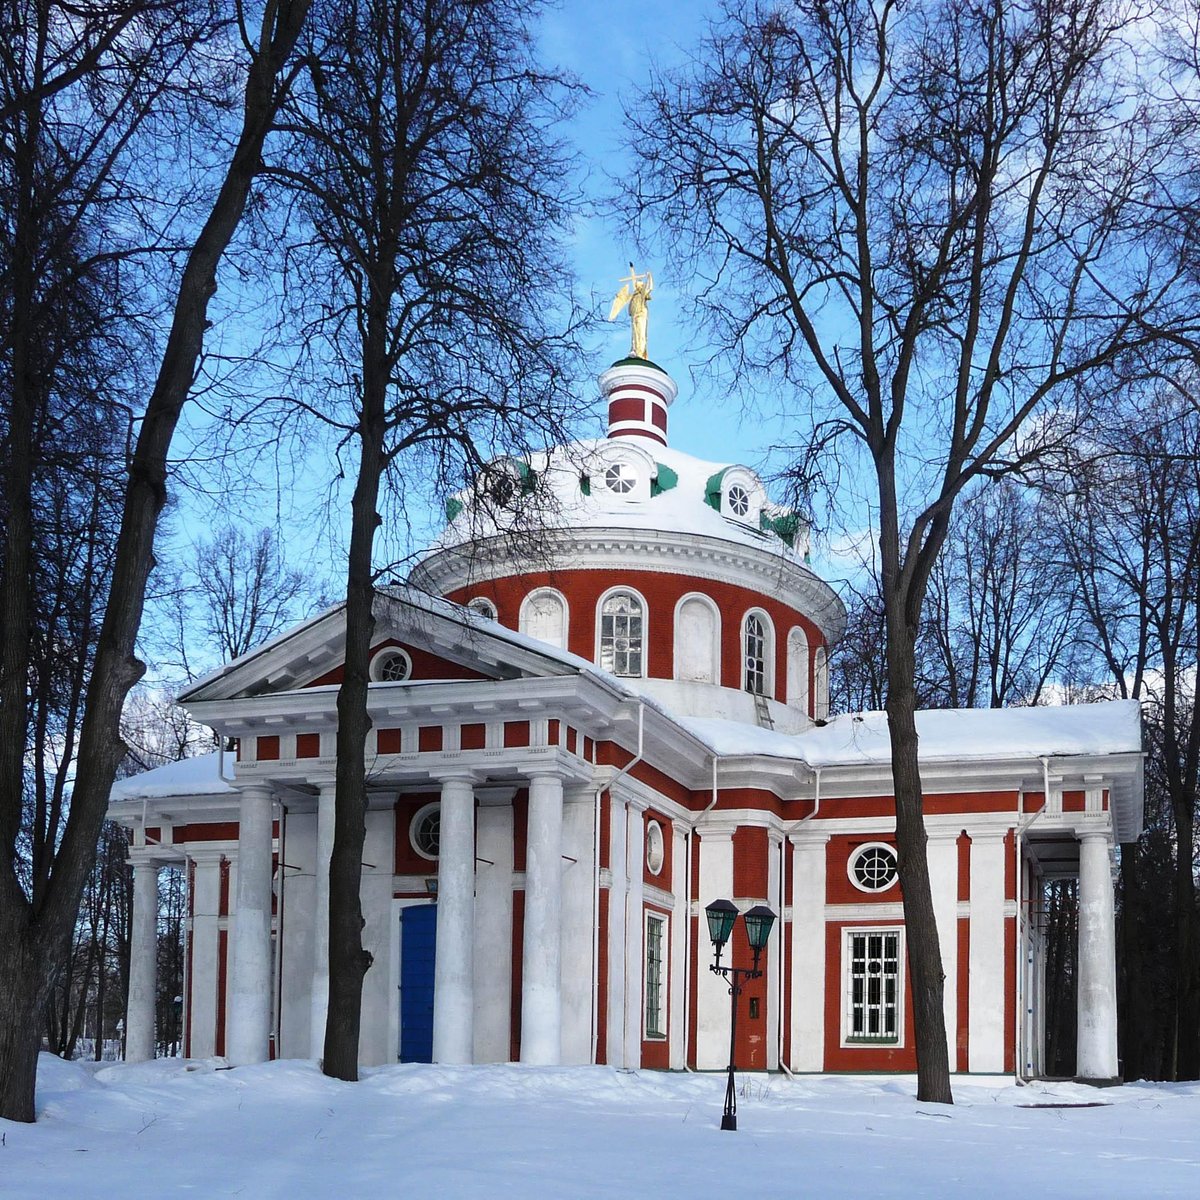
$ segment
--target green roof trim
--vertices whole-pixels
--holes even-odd
[[[523,462],[518,464],[518,470],[521,486],[521,490],[523,494],[528,494],[534,491],[538,485],[538,474],[526,463]]]
[[[451,497],[446,500],[444,505],[446,518],[448,523],[453,523],[461,513],[464,507],[463,503],[455,498]]]
[[[796,513],[788,511],[774,517],[768,516],[765,511],[760,514],[760,528],[765,532],[773,532],[778,536],[790,547],[794,547],[794,543],[801,526],[801,519]]]
[[[661,463],[656,463],[657,471],[656,477],[652,482],[650,491],[652,497],[659,495],[676,487],[679,481],[677,473],[670,468]]]
[[[650,360],[633,356],[629,356],[613,362],[612,367],[631,366],[648,366],[657,370],[664,374],[668,374],[665,368]]]
[[[712,508],[719,513],[721,509],[722,483],[723,477],[729,468],[725,466],[708,478],[705,487],[705,502]]]
[[[582,495],[586,497],[591,495],[591,480],[590,475],[581,472],[580,479],[580,488]]]

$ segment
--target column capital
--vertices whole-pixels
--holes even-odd
[[[1082,843],[1093,843],[1101,841],[1109,845],[1114,845],[1110,830],[1106,827],[1100,828],[1093,826],[1076,826],[1074,830],[1076,839]]]
[[[504,806],[511,805],[518,789],[511,785],[479,787],[475,788],[475,797],[481,807]]]
[[[236,784],[236,788],[242,798],[247,799],[264,798],[272,802],[275,797],[274,788],[272,782],[268,780],[252,781]]]
[[[816,830],[802,830],[787,835],[787,839],[792,845],[795,850],[803,850],[823,848],[830,841],[831,835],[828,831]]]
[[[458,767],[440,771],[432,776],[432,781],[439,786],[443,786],[449,783],[465,783],[473,787],[485,777],[480,771],[464,767]]]

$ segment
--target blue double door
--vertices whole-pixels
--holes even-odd
[[[436,904],[419,904],[400,909],[400,1048],[399,1057],[401,1062],[432,1062],[432,1048],[436,925]]]

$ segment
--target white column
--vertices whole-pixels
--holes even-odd
[[[576,788],[564,794],[562,847],[563,871],[561,938],[562,1022],[562,1064],[581,1065],[591,1062],[591,1049],[593,916],[595,792],[590,788]]]
[[[700,1070],[719,1069],[728,1066],[730,1033],[730,1003],[727,983],[709,970],[713,953],[704,910],[712,901],[721,898],[733,900],[733,860],[732,829],[708,830],[701,828],[698,901],[700,919],[697,954],[697,1031],[696,1064]],[[727,946],[723,962],[728,963],[730,950]]]
[[[159,862],[152,860],[134,861],[134,880],[128,1000],[125,1017],[125,1059],[129,1062],[146,1061],[155,1058],[157,924]]]
[[[561,778],[549,774],[532,777],[529,790],[522,970],[522,993],[520,1061],[540,1065],[557,1065],[561,1058],[561,983],[560,979],[563,791]]]
[[[441,790],[432,1060],[439,1063],[468,1063],[472,1059],[474,994],[473,969],[475,860],[475,800],[470,777],[453,777],[443,780]]]
[[[669,1063],[671,1070],[685,1070],[688,1017],[685,1004],[688,939],[690,935],[689,898],[687,894],[687,825],[677,819],[674,823],[671,849],[673,906],[670,934]]]
[[[265,784],[241,788],[236,896],[233,925],[231,992],[226,1056],[234,1066],[267,1061],[269,1050],[273,965],[271,949],[272,792]]]
[[[783,1019],[780,984],[784,941],[784,907],[780,899],[780,872],[782,836],[770,830],[768,834],[768,875],[765,902],[778,916],[772,927],[766,954],[765,1036],[766,1040],[765,1053],[766,1069],[772,1071],[779,1070],[780,1023]]]
[[[1004,1071],[1005,1009],[1005,882],[1006,848],[1003,831],[971,833],[970,866],[969,1007],[968,1024],[969,1043],[968,1068],[971,1072],[999,1073]]]
[[[625,1027],[623,1066],[629,1069],[640,1068],[643,1016],[645,825],[645,804],[631,801],[628,806],[626,855],[628,882],[625,915],[626,970]]]
[[[212,1057],[216,1051],[217,995],[217,972],[219,952],[219,915],[221,868],[221,854],[193,852],[194,864],[192,906],[192,964],[190,978],[190,1056],[197,1058]]]
[[[826,846],[830,835],[805,831],[792,837],[792,904],[790,989],[791,1035],[790,1052],[792,1069],[798,1072],[818,1072],[824,1069],[825,1036],[826,942]]]
[[[514,827],[513,788],[482,789],[477,796],[477,863],[474,950],[474,1004],[473,1061],[477,1063],[509,1062],[511,1055],[511,1033]]]
[[[1114,905],[1107,833],[1091,831],[1079,834],[1080,853],[1078,939],[1077,1040],[1077,1076],[1082,1079],[1111,1080],[1118,1077]]]
[[[624,1054],[625,998],[625,900],[627,885],[626,860],[627,847],[626,832],[627,815],[625,801],[609,792],[609,852],[610,886],[608,896],[607,946],[606,1061],[609,1065],[621,1066]]]
[[[950,1068],[955,1072],[957,1059],[957,1010],[958,988],[957,984],[958,910],[958,831],[929,830],[927,850],[934,913],[944,974],[943,1009]]]
[[[311,991],[310,1058],[323,1059],[329,991],[329,904],[330,888],[329,869],[334,840],[336,787],[333,781],[320,783],[318,794],[315,866],[314,870],[313,959]]]

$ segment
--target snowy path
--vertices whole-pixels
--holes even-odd
[[[722,1077],[620,1073],[606,1068],[394,1067],[373,1071],[357,1086],[327,1081],[310,1062],[284,1062],[226,1072],[171,1060],[93,1070],[43,1056],[37,1126],[0,1122],[0,1196],[7,1200],[103,1197],[217,1196],[358,1198],[403,1196],[426,1200],[598,1198],[817,1197],[1200,1197],[1200,1085],[1132,1085],[1100,1092],[1072,1085],[1009,1086],[1005,1081],[958,1079],[953,1109],[915,1103],[912,1079],[877,1077],[746,1078],[736,1134],[719,1132]],[[1022,1105],[1098,1102],[1105,1108],[1029,1108]]]

